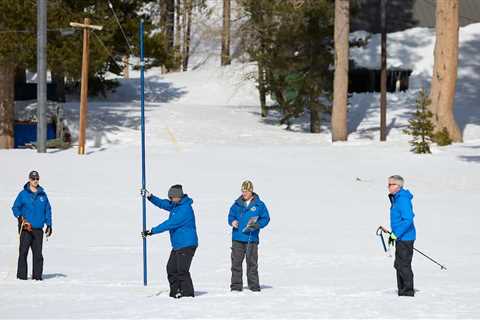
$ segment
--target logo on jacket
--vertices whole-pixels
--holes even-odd
[[[249,210],[253,211],[256,211],[256,207],[253,207]]]
[[[46,201],[44,199],[44,197],[40,197],[40,201],[42,202]]]

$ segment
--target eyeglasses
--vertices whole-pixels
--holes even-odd
[[[388,186],[389,187],[395,185],[399,185],[394,183],[389,183]]]

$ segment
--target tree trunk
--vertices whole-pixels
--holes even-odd
[[[231,20],[231,0],[223,0],[223,21],[222,38],[221,61],[222,66],[228,65],[231,63],[230,56],[230,32],[231,26],[230,28]]]
[[[167,17],[167,2],[164,0],[158,0],[159,4],[160,15],[159,22],[160,31],[166,33]]]
[[[167,1],[165,0],[157,0],[159,1],[160,13],[159,25],[160,29],[161,32],[166,35],[167,30]],[[162,74],[167,73],[167,70],[165,66],[163,64],[161,67],[161,72]]]
[[[258,87],[260,99],[261,109],[261,117],[267,117],[268,113],[267,107],[266,104],[266,88],[265,83],[266,81],[265,76],[266,78],[265,71],[263,66],[259,61],[258,64]]]
[[[318,102],[314,101],[313,100],[310,104],[310,132],[313,133],[320,133],[321,131],[321,107]]]
[[[176,0],[175,7],[175,39],[174,44],[177,48],[181,46],[181,42],[182,24],[181,20],[182,14],[182,5],[181,0]]]
[[[348,75],[349,65],[349,19],[350,11],[349,0],[335,0],[335,23],[334,27],[335,61],[334,84],[334,92],[332,116],[332,141],[347,141],[348,134],[347,119],[347,109],[348,83],[349,79]]]
[[[380,81],[381,81],[380,90],[380,141],[386,141],[387,137],[387,128],[386,124],[387,118],[387,28],[386,19],[387,11],[387,0],[381,0],[381,70]]]
[[[459,41],[459,0],[450,0],[448,1],[437,1],[436,16],[436,39],[434,55],[434,67],[430,94],[431,104],[429,108],[434,115],[433,120],[435,127],[435,132],[441,131],[446,128],[451,139],[455,142],[462,142],[462,134],[455,120],[453,111],[456,88]]]
[[[167,23],[167,1],[165,0],[158,0],[160,4],[159,3],[160,11],[160,15],[159,24],[161,32],[162,32],[166,33]]]
[[[23,84],[27,83],[26,75],[26,71],[24,67],[20,67],[18,65],[15,69],[15,84]]]
[[[174,44],[175,24],[175,0],[163,0],[166,1],[166,11],[167,9],[166,16],[166,33],[167,39],[168,49],[171,50],[174,48]]]
[[[124,66],[123,71],[123,75],[124,79],[128,79],[130,78],[129,73],[129,55],[127,54],[122,58]]]
[[[0,64],[0,149],[9,149],[14,147],[14,125],[15,113],[14,106],[15,106],[14,97],[15,66],[8,64]]]
[[[66,100],[65,87],[65,75],[63,71],[56,71],[52,70],[52,75],[51,73],[52,79],[52,83],[54,83],[55,84],[56,96],[58,102],[65,102]]]
[[[176,19],[175,26],[175,41],[174,45],[175,49],[175,54],[177,59],[180,59],[176,61],[182,62],[182,42],[181,42],[183,26],[182,11],[182,5],[181,0],[176,0],[175,8],[176,12],[175,21]],[[177,70],[179,72],[181,67],[179,63]]]
[[[184,7],[184,24],[185,30],[184,34],[183,57],[183,71],[187,71],[188,69],[189,58],[190,48],[191,24],[192,12],[192,0],[185,0]]]

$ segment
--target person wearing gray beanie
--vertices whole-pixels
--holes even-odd
[[[141,195],[145,197],[154,205],[169,212],[169,218],[159,225],[141,233],[143,238],[164,232],[169,231],[172,249],[170,255],[167,265],[167,270],[168,280],[170,284],[170,296],[174,298],[190,297],[194,297],[194,288],[190,273],[190,268],[198,243],[198,238],[196,230],[195,214],[192,207],[193,201],[188,195],[184,193],[181,185],[177,184],[170,187],[168,191],[168,199],[162,199],[155,196],[145,189],[141,189]]]

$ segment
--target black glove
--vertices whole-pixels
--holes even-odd
[[[52,231],[53,231],[51,226],[47,226],[46,230],[45,231],[46,236],[49,237],[52,235]]]
[[[146,238],[147,236],[151,236],[152,234],[151,230],[146,230],[142,232],[141,233],[142,238]]]

